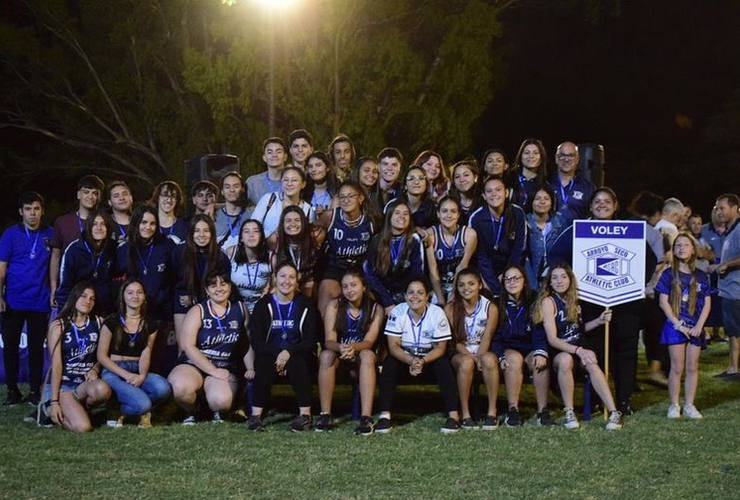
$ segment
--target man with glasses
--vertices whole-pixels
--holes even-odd
[[[553,205],[554,211],[570,210],[572,217],[578,219],[589,217],[589,201],[595,188],[591,182],[581,176],[578,171],[579,159],[578,148],[574,142],[566,141],[557,146],[556,157],[557,172],[549,182],[551,188],[556,196]]]

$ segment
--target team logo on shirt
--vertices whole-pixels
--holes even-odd
[[[581,252],[587,259],[586,273],[580,280],[604,290],[613,290],[634,284],[635,282],[630,273],[631,260],[637,255],[635,253],[610,243],[595,246]]]
[[[163,273],[165,270],[166,264],[162,263],[157,265],[157,272],[159,273]]]
[[[571,194],[572,197],[577,200],[582,200],[583,198],[583,192],[579,191],[573,191]]]

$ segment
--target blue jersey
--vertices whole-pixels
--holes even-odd
[[[442,229],[439,225],[433,227],[433,243],[434,253],[444,294],[448,296],[452,293],[454,284],[455,271],[463,258],[467,242],[467,226],[459,227],[453,238],[452,244],[448,246],[442,234]]]
[[[233,371],[238,360],[238,356],[241,352],[240,346],[243,339],[243,327],[246,313],[240,301],[234,304],[229,302],[223,315],[219,317],[213,311],[210,299],[198,305],[202,318],[202,325],[198,332],[196,340],[196,346],[209,361],[217,368],[225,368]]]
[[[101,324],[100,318],[89,316],[84,326],[78,327],[73,323],[65,321],[65,326],[60,338],[62,363],[63,367],[62,374],[62,382],[66,383],[79,384],[85,381],[85,376],[97,362],[96,354]]]
[[[127,241],[117,248],[117,271],[128,277],[135,277],[143,283],[147,298],[149,312],[158,319],[165,319],[172,315],[172,297],[174,292],[176,277],[176,273],[173,261],[174,243],[169,239],[163,239],[157,242],[153,242],[148,245],[142,245],[134,251],[133,269],[128,268],[129,261],[128,254],[131,246]]]
[[[530,313],[529,306],[509,299],[506,305],[506,318],[502,315],[493,341],[491,350],[500,358],[504,355],[506,349],[516,350],[525,356],[532,351],[536,355],[547,356],[547,342],[545,333],[543,328],[533,328]]]
[[[349,311],[349,306],[348,304],[344,312],[346,316],[345,328],[341,331],[337,330],[338,339],[337,340],[339,343],[350,344],[363,341],[367,331],[362,331],[360,327],[364,319],[364,311],[360,311],[359,317],[353,317]],[[368,322],[368,327],[372,322],[372,317],[375,315],[377,304],[374,304]]]
[[[85,239],[81,238],[71,243],[64,252],[61,262],[59,284],[56,293],[57,304],[62,307],[66,301],[72,288],[77,282],[86,280],[91,283],[95,291],[95,301],[97,312],[106,315],[114,311],[113,294],[111,288],[111,280],[115,273],[114,267],[115,249],[108,247],[96,254]]]
[[[50,243],[54,232],[49,226],[42,226],[35,230],[30,230],[25,224],[21,223],[12,226],[7,229],[0,240],[0,262],[7,263],[5,282],[5,300],[10,308],[21,311],[29,311],[47,313],[50,309],[49,301],[50,293],[49,273],[50,251]]]
[[[328,265],[344,269],[360,264],[365,258],[373,232],[372,221],[363,214],[354,225],[347,225],[342,208],[335,208],[326,234],[326,249],[328,256]]]
[[[690,282],[693,275],[679,272],[679,276],[681,292],[681,300],[678,318],[683,321],[686,326],[690,328],[696,325],[703,309],[706,298],[715,291],[710,284],[709,276],[697,268],[694,273],[697,287],[696,302],[693,315],[690,311]],[[665,344],[673,344],[690,342],[695,345],[702,345],[703,338],[693,338],[689,339],[682,333],[676,330],[672,322],[666,318],[661,334],[661,341]],[[673,269],[669,267],[663,271],[655,288],[655,292],[669,297],[669,304],[673,281]]]
[[[552,294],[551,296],[554,300],[556,307],[555,321],[556,325],[558,338],[572,345],[580,345],[583,331],[582,322],[579,305],[579,317],[577,321],[573,322],[567,320],[567,314],[565,301],[561,297],[556,294]]]

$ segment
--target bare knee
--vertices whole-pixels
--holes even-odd
[[[374,366],[376,362],[376,356],[374,352],[368,349],[359,352],[359,358],[361,366],[365,366],[370,365]]]
[[[320,357],[320,364],[321,368],[326,369],[331,368],[336,360],[337,356],[335,352],[328,349],[326,349],[321,352]]]

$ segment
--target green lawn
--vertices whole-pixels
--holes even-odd
[[[726,366],[727,344],[717,344],[702,354],[698,406],[706,418],[700,421],[666,420],[667,391],[645,383],[641,363],[640,390],[633,403],[638,410],[621,431],[606,432],[601,417],[584,424],[579,431],[537,428],[528,421],[523,428],[441,435],[442,414],[413,415],[415,407],[441,406],[434,387],[404,387],[398,400],[400,424],[390,435],[352,436],[354,425],[345,415],[332,433],[291,434],[285,428],[292,415],[274,412],[267,420],[268,433],[250,434],[242,424],[201,424],[187,428],[157,421],[153,429],[141,430],[132,425],[119,429],[100,428],[88,435],[73,435],[58,429],[46,430],[21,421],[32,409],[26,405],[0,410],[0,498],[16,499],[47,498],[157,498],[314,498],[331,499],[376,498],[567,498],[732,499],[740,497],[740,382],[725,382],[711,377]],[[287,411],[291,402],[287,388],[278,387],[277,405]],[[532,414],[532,388],[525,389],[522,408],[528,418]],[[348,408],[348,390],[340,392],[339,408]],[[553,395],[554,417],[562,417]],[[503,386],[499,397],[500,409],[505,405]]]

